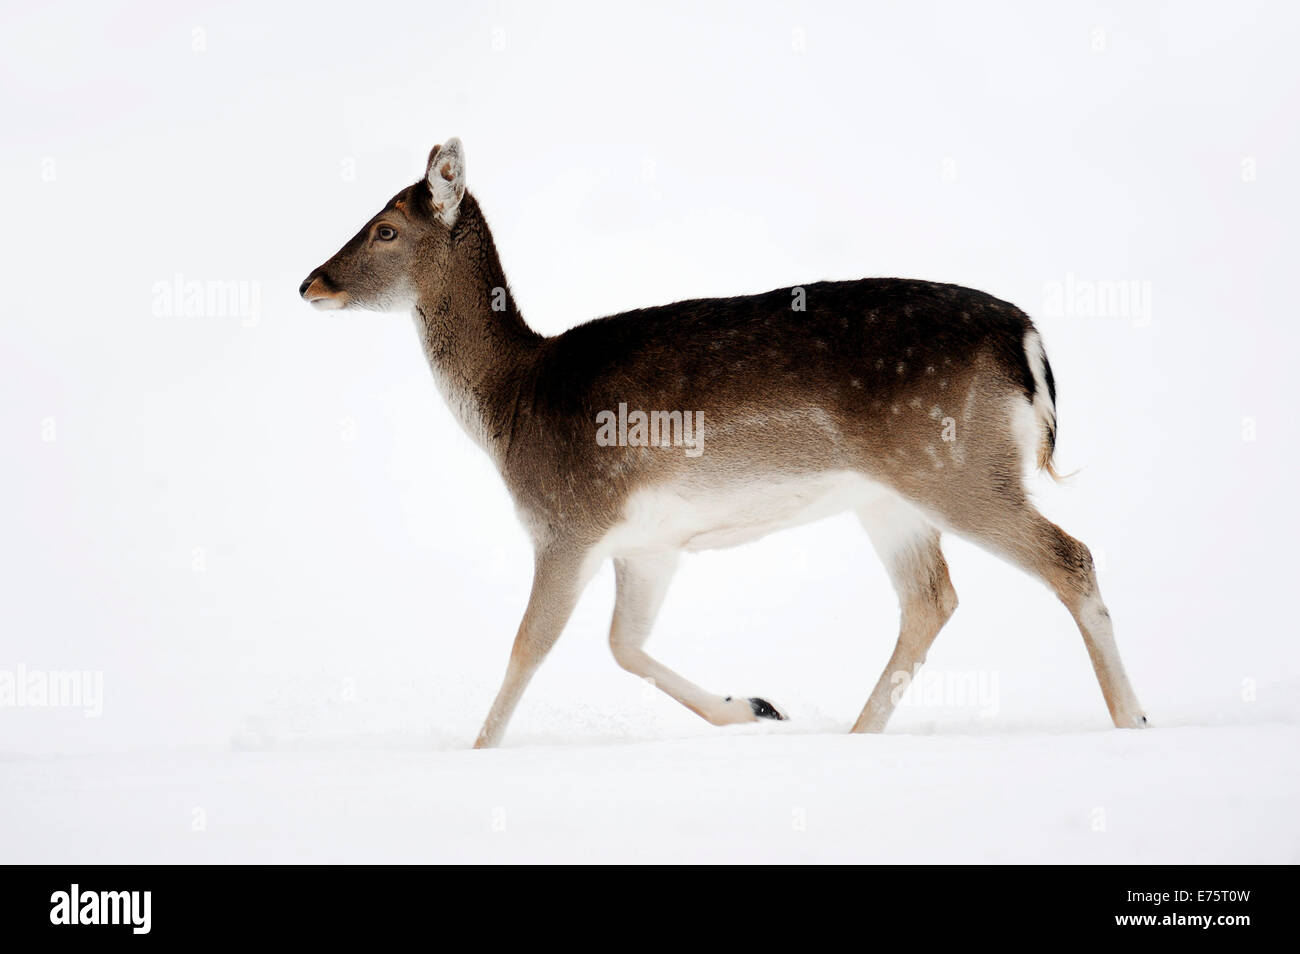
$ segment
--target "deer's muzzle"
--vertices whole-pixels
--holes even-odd
[[[348,300],[345,292],[333,289],[321,269],[317,269],[304,280],[300,287],[300,294],[309,304],[320,310],[342,309]]]

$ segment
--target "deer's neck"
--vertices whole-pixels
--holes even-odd
[[[464,208],[472,199],[467,195],[444,274],[448,277],[437,290],[423,290],[418,294],[414,311],[416,325],[437,384],[466,432],[499,462],[506,449],[527,365],[543,339],[527,325],[515,304],[490,235],[476,206]]]

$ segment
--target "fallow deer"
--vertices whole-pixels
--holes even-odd
[[[737,297],[691,300],[599,318],[549,338],[530,329],[513,299],[484,214],[467,187],[463,145],[455,138],[431,150],[424,177],[396,194],[341,250],[307,277],[299,293],[317,309],[411,310],[435,381],[463,428],[499,468],[536,551],[532,589],[499,690],[475,746],[499,744],[523,690],[562,630],[587,582],[607,558],[615,565],[616,599],[609,639],[615,660],[716,726],[785,716],[765,699],[718,695],[699,687],[655,660],[643,648],[682,552],[730,546],[843,510],[854,510],[886,567],[900,600],[900,632],[892,655],[853,726],[853,732],[881,732],[895,707],[895,673],[913,674],[958,603],[939,540],[944,530],[966,538],[1044,581],[1067,607],[1080,629],[1114,725],[1141,728],[1147,721],[1123,669],[1088,548],[1042,516],[1028,500],[1025,478],[1035,467],[1052,472],[1056,432],[1055,383],[1039,335],[1024,312],[985,293],[953,285],[893,278],[824,282]]]

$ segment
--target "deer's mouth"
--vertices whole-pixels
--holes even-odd
[[[329,287],[326,280],[323,276],[317,275],[308,279],[300,289],[301,296],[314,308],[318,310],[336,310],[344,308],[348,300],[347,293]]]
[[[306,299],[312,307],[318,310],[339,310],[345,307],[347,300],[346,293],[331,293],[313,298]]]

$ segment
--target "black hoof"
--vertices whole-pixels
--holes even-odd
[[[761,698],[752,697],[748,700],[752,711],[756,717],[781,721],[785,721],[786,717],[772,704]]]

